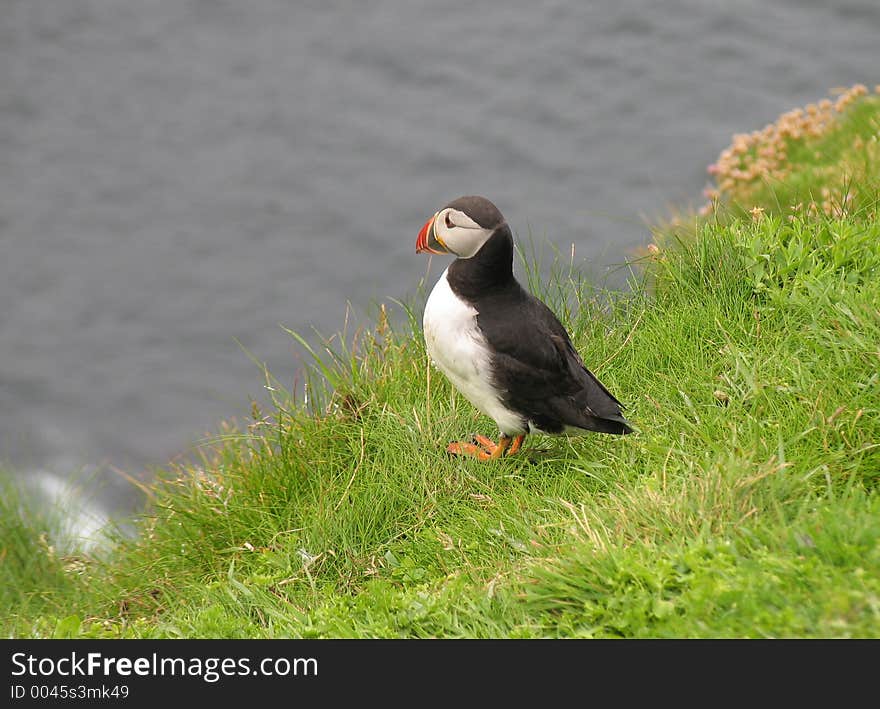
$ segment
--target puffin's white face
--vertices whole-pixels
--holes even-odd
[[[451,207],[446,207],[435,214],[424,226],[420,232],[416,244],[417,254],[426,251],[437,254],[450,253],[460,258],[469,258],[475,255],[492,234],[493,230],[482,227],[462,211]]]

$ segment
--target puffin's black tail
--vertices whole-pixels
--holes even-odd
[[[587,414],[583,423],[579,426],[591,431],[610,434],[625,435],[635,432],[631,424],[621,415],[601,418]]]
[[[588,430],[605,433],[624,435],[634,432],[633,427],[622,414],[621,410],[623,406],[599,380],[596,376],[581,364],[579,375],[582,388],[575,400],[579,410],[577,426]]]

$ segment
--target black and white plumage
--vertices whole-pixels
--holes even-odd
[[[621,404],[585,366],[564,327],[548,307],[520,286],[513,274],[513,238],[503,215],[487,198],[468,195],[452,201],[434,215],[420,231],[416,244],[417,252],[450,253],[458,257],[441,276],[426,302],[423,323],[426,348],[434,363],[472,404],[497,422],[501,435],[498,443],[478,435],[473,443],[451,443],[448,451],[490,459],[518,450],[525,434],[539,432],[551,434],[584,430],[623,435],[633,431],[621,412]]]

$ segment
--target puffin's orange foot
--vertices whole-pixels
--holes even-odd
[[[466,455],[483,460],[492,460],[501,458],[507,451],[507,455],[512,455],[520,449],[524,435],[520,435],[513,439],[506,436],[501,436],[497,444],[486,436],[475,435],[472,442],[451,442],[447,448],[448,453],[455,455]]]
[[[519,451],[525,438],[525,434],[521,434],[513,438],[510,446],[507,451],[507,456],[511,456]]]
[[[453,455],[467,456],[477,458],[481,460],[490,460],[490,454],[482,448],[474,443],[462,442],[451,442],[447,448],[447,452]]]

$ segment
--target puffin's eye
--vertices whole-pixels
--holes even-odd
[[[451,229],[455,226],[457,226],[452,222],[449,211],[445,215],[445,223],[446,227]]]

